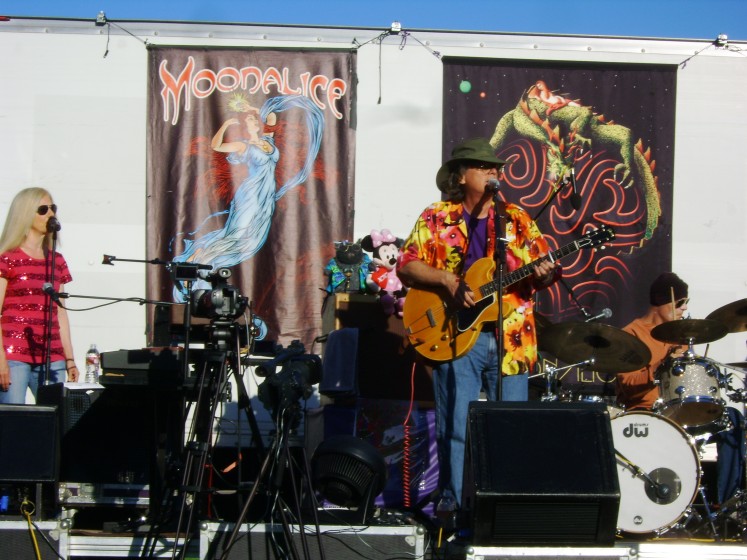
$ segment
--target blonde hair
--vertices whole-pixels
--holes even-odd
[[[29,187],[18,192],[11,203],[0,239],[0,253],[18,248],[26,238],[31,228],[35,216],[42,199],[47,196],[52,200],[51,194],[45,189],[38,187]],[[44,238],[43,247],[51,250],[53,241],[51,233],[46,233]]]

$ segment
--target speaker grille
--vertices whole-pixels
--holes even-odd
[[[54,482],[57,478],[59,444],[57,422],[57,413],[56,408],[30,405],[0,405],[0,481]]]
[[[545,502],[540,505],[523,502],[501,502],[494,510],[492,541],[518,540],[540,544],[566,544],[584,542],[592,543],[596,541],[601,510],[598,503],[559,503]]]
[[[471,513],[475,545],[611,545],[614,540],[620,496],[609,415],[604,405],[577,403],[497,403],[475,402],[470,405],[463,503]]]

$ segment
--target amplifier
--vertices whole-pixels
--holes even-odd
[[[126,384],[131,385],[162,386],[168,388],[177,386],[182,377],[182,352],[177,348],[164,347],[127,350],[118,350],[101,353],[101,368],[100,383],[105,386]]]
[[[110,506],[126,506],[145,507],[149,506],[150,487],[146,484],[112,484],[77,482],[60,482],[58,486],[58,499],[61,506],[73,507],[106,505]]]

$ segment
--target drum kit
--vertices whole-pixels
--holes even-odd
[[[704,319],[683,319],[662,324],[652,330],[652,337],[663,342],[688,348],[681,357],[667,359],[654,374],[659,388],[659,397],[652,411],[627,411],[608,402],[621,496],[617,525],[619,531],[627,534],[658,535],[674,530],[681,530],[691,536],[705,530],[710,538],[721,539],[717,526],[747,539],[747,492],[740,490],[712,514],[701,481],[702,472],[700,461],[704,446],[715,434],[732,429],[726,409],[726,396],[733,403],[747,403],[747,362],[720,363],[694,353],[693,346],[718,340],[730,333],[747,332],[747,298],[719,308]],[[537,374],[546,378],[547,388],[542,400],[569,400],[562,392],[556,395],[555,386],[557,373],[574,367],[587,366],[594,371],[611,374],[638,370],[650,363],[651,354],[647,346],[633,335],[606,324],[568,322],[543,325],[539,333],[540,349],[571,365],[560,368],[546,367],[547,371]],[[692,507],[699,494],[706,516],[700,516]],[[601,397],[589,402],[605,402]]]

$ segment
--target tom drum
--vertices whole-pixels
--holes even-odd
[[[719,369],[710,359],[696,357],[685,357],[670,360],[661,366],[657,374],[660,386],[660,401],[655,410],[685,428],[696,428],[708,425],[719,419],[723,415],[725,403],[720,394],[721,375]]]

